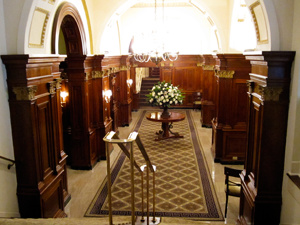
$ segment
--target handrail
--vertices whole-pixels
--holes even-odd
[[[6,167],[9,169],[15,164],[15,161],[2,156],[0,156],[1,159],[12,162],[12,164],[10,164]]]
[[[155,175],[156,167],[152,164],[148,155],[137,132],[132,132],[127,139],[119,139],[118,135],[114,132],[110,130],[103,139],[105,142],[106,151],[107,171],[107,184],[108,194],[109,216],[109,224],[111,225],[113,224],[112,219],[112,201],[111,203],[112,195],[111,186],[110,157],[109,144],[117,144],[125,154],[130,160],[131,180],[131,224],[135,224],[136,220],[135,215],[134,190],[134,167],[136,167],[141,174],[142,186],[142,213],[141,222],[144,222],[143,195],[143,173],[146,167],[147,183],[147,225],[149,225],[149,192],[149,169],[153,174],[153,213],[152,224],[158,224],[160,220],[155,218]],[[133,148],[133,144],[134,140],[136,142],[147,164],[139,167],[134,159]],[[130,143],[130,152],[124,144],[125,143]]]

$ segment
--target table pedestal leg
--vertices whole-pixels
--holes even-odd
[[[173,133],[170,129],[174,127],[173,126],[171,122],[170,126],[168,122],[162,122],[162,126],[160,127],[163,129],[158,132],[155,133],[158,135],[158,138],[154,140],[157,141],[158,141],[170,138],[183,138],[183,136],[176,132]]]

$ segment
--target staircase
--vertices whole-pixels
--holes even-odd
[[[153,86],[159,82],[160,80],[159,76],[158,78],[143,78],[142,81],[141,89],[140,94],[140,99],[139,103],[140,107],[146,106],[150,106],[150,104],[147,100],[146,94],[147,95],[148,95]]]
[[[140,107],[146,106],[150,106],[149,102],[147,102],[147,98],[146,95],[149,94],[152,87],[160,81],[160,68],[158,67],[150,67],[149,70],[149,77],[145,78],[142,79],[142,82],[140,94],[140,99],[139,103]]]
[[[149,70],[149,77],[152,78],[160,78],[160,68],[158,67],[150,67]]]

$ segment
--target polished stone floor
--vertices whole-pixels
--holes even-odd
[[[88,207],[95,195],[101,183],[106,175],[106,161],[99,161],[92,170],[87,171],[83,170],[76,170],[68,169],[68,184],[69,192],[72,197],[65,209],[66,212],[70,218],[83,218]],[[225,179],[224,174],[224,166],[219,163],[214,163],[212,155],[210,150],[211,144],[212,130],[209,128],[202,128],[200,121],[200,110],[195,111],[191,110],[193,118],[197,127],[197,131],[203,148],[210,171],[221,208],[224,214],[225,203],[224,182]],[[229,201],[227,219],[223,222],[202,222],[202,223],[214,225],[227,224],[234,225],[238,216],[239,206],[239,198],[229,197]],[[120,138],[127,138],[129,133],[131,132],[142,109],[136,112],[132,112],[132,121],[128,127],[119,127],[119,134]],[[114,161],[119,153],[119,149],[116,145],[111,155],[111,161]],[[234,168],[242,169],[243,165],[225,165]],[[180,224],[188,224],[191,222],[182,222],[181,220]],[[169,219],[165,219],[166,223]]]

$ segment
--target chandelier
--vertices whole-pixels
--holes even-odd
[[[163,21],[161,29],[160,30],[158,26],[157,15],[157,0],[155,0],[155,26],[153,31],[149,34],[140,34],[138,40],[139,38],[140,44],[137,50],[133,53],[134,57],[135,60],[139,62],[146,62],[151,61],[156,64],[156,67],[162,61],[166,61],[168,60],[173,61],[177,60],[179,52],[177,52],[165,51],[165,47],[166,33],[167,35],[164,25],[164,0],[162,1],[163,7]]]

